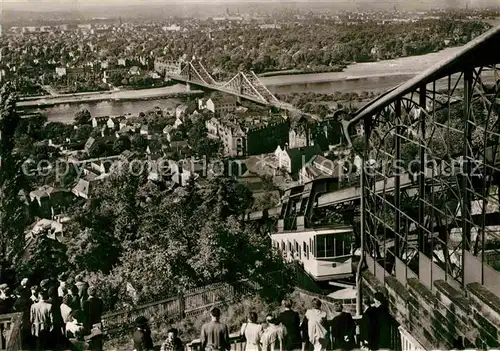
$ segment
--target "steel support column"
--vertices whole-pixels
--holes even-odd
[[[395,253],[396,257],[400,258],[400,245],[401,239],[400,235],[401,223],[401,190],[400,186],[401,176],[400,164],[401,160],[401,134],[402,130],[401,123],[401,112],[402,108],[401,99],[398,99],[395,104],[395,120],[396,126],[395,149],[395,165],[396,167],[394,176],[395,176],[394,200],[395,212],[395,228],[393,228],[395,236]],[[386,258],[387,253],[384,253]]]
[[[356,281],[357,296],[356,297],[356,312],[357,316],[361,316],[363,312],[362,297],[362,270],[365,260],[365,248],[366,244],[365,242],[367,225],[366,221],[368,217],[365,213],[366,186],[368,185],[365,178],[366,174],[366,161],[368,158],[368,154],[367,147],[362,151],[361,160],[360,180],[361,182],[360,186],[361,190],[360,203],[360,261],[357,268]],[[364,119],[365,141],[365,146],[368,146],[370,130],[371,126],[369,125],[371,121]]]
[[[461,206],[462,230],[462,265],[461,269],[462,281],[462,285],[464,290],[466,285],[465,276],[465,251],[470,250],[471,228],[472,219],[471,212],[471,178],[471,152],[470,148],[472,136],[471,115],[471,109],[470,107],[472,95],[473,83],[473,69],[467,68],[464,72],[464,94],[463,98],[464,128],[463,163],[461,181],[461,193],[462,197]]]
[[[421,109],[419,116],[420,143],[419,148],[419,166],[420,166],[418,179],[419,185],[419,196],[418,219],[418,246],[419,252],[425,252],[426,238],[425,232],[423,228],[425,221],[425,181],[426,159],[425,135],[426,123],[426,86],[422,85],[419,89],[419,105]]]

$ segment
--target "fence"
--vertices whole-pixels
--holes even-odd
[[[12,313],[8,314],[0,315],[0,350],[15,351],[22,349],[22,341],[21,332],[23,316],[23,313]]]
[[[244,281],[232,285],[224,283],[216,284],[190,290],[180,296],[168,298],[160,301],[138,306],[130,310],[113,312],[107,314],[102,317],[104,327],[108,333],[114,333],[127,330],[132,326],[136,318],[140,316],[146,317],[149,321],[151,325],[171,319],[180,318],[199,314],[215,306],[227,304],[233,302],[236,298],[253,290],[254,289]]]
[[[263,280],[264,286],[248,280],[241,280],[231,284],[225,283],[220,283],[189,290],[182,295],[173,297],[143,305],[137,306],[129,310],[119,311],[106,314],[102,317],[103,326],[106,330],[108,334],[113,334],[128,330],[132,327],[134,322],[137,317],[142,316],[146,317],[152,326],[162,322],[200,314],[216,306],[226,305],[232,303],[240,297],[250,293],[255,293],[264,289],[280,289],[284,284],[285,280],[281,271],[267,273]]]

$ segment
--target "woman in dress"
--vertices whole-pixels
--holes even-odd
[[[257,322],[257,313],[251,312],[249,315],[247,322],[242,325],[241,329],[240,334],[245,337],[246,342],[245,347],[245,351],[261,351],[260,338],[263,331],[263,326]]]

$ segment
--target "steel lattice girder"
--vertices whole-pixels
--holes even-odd
[[[500,87],[498,83],[500,76],[500,56],[496,50],[487,51],[500,43],[500,30],[496,29],[478,38],[469,44],[457,55],[439,64],[381,97],[360,110],[351,121],[345,124],[347,132],[352,131],[357,124],[363,124],[365,136],[347,135],[349,141],[358,146],[357,139],[365,141],[361,151],[366,161],[373,160],[376,167],[371,167],[365,179],[366,202],[365,224],[368,248],[372,254],[380,256],[389,267],[395,259],[406,260],[415,249],[437,263],[445,272],[464,284],[464,264],[465,250],[477,256],[485,263],[485,251],[500,250],[500,217],[498,191],[500,176],[497,160],[500,142]],[[402,196],[402,177],[407,174],[413,174],[417,186],[408,206],[409,199]],[[392,198],[375,186],[374,178],[383,183],[393,182]],[[418,270],[418,261],[414,269]]]

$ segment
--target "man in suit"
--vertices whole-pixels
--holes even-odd
[[[342,304],[340,302],[336,302],[334,307],[336,315],[330,322],[330,329],[332,341],[332,349],[349,350],[353,349],[355,344],[354,338],[356,326],[350,313],[344,312]]]
[[[203,325],[201,329],[201,334],[200,338],[202,351],[214,351],[216,350],[221,351],[226,350],[230,350],[229,334],[227,325],[220,322],[221,313],[219,308],[215,307],[210,311],[211,321]]]
[[[51,340],[51,333],[53,329],[54,322],[53,309],[51,304],[47,302],[49,297],[48,296],[48,292],[46,290],[42,290],[39,295],[39,301],[35,303],[31,306],[30,313],[30,320],[32,327],[32,335],[36,338],[36,342],[37,350],[45,350],[50,346],[49,343]]]
[[[375,342],[375,337],[373,331],[374,326],[376,317],[375,315],[376,311],[372,300],[369,296],[365,296],[363,301],[365,308],[362,318],[360,322],[360,345],[365,348],[373,349]]]
[[[289,298],[283,301],[284,311],[280,313],[278,319],[281,324],[286,328],[287,334],[285,338],[285,348],[287,351],[296,350],[300,350],[302,347],[302,342],[300,334],[300,317],[298,312],[292,310],[292,302]]]
[[[96,295],[96,290],[93,286],[88,289],[88,299],[83,303],[83,307],[84,319],[83,321],[85,330],[91,330],[94,325],[101,323],[102,309],[103,311],[102,301]]]

